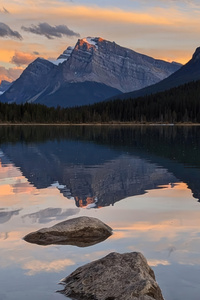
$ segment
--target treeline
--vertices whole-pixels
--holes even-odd
[[[143,123],[178,123],[183,122],[200,123],[200,81],[192,82],[164,92],[135,99],[106,101],[90,105],[79,107],[69,108],[53,107],[49,108],[44,105],[27,103],[19,105],[15,104],[8,104],[0,103],[0,123],[66,123],[73,124],[96,123],[116,123],[120,122]]]

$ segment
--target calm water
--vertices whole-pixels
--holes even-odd
[[[0,300],[37,300],[68,299],[55,291],[60,289],[59,281],[80,266],[86,263],[102,257],[113,251],[123,252],[140,251],[145,255],[153,269],[166,300],[199,300],[200,290],[200,172],[200,127],[153,126],[149,127],[94,127],[24,126],[2,127],[0,129]],[[82,215],[98,217],[114,229],[114,234],[104,242],[86,248],[58,245],[45,247],[26,243],[22,238],[28,233],[43,227],[48,227],[64,220]]]

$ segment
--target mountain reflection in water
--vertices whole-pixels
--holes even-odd
[[[102,257],[113,251],[120,252],[141,251],[153,268],[166,300],[199,300],[200,289],[198,279],[200,275],[200,261],[199,257],[200,245],[199,233],[200,219],[200,206],[196,199],[200,196],[199,180],[200,176],[200,127],[156,126],[84,126],[0,126],[0,266],[0,299],[17,300],[35,299],[54,300],[65,299],[63,295],[55,294],[59,280],[74,271],[77,267]],[[22,238],[28,233],[46,227],[50,227],[61,221],[80,216],[89,216],[98,218],[113,228],[113,235],[103,242],[86,248],[82,248],[66,245],[59,245],[43,247],[26,243]]]
[[[0,127],[0,147],[3,152],[21,171],[28,181],[38,189],[45,188],[54,184],[65,197],[74,199],[77,207],[101,207],[111,205],[124,198],[131,196],[143,194],[148,190],[179,181],[185,182],[192,191],[195,198],[200,198],[199,184],[197,180],[199,172],[200,160],[199,151],[200,131],[198,127],[151,126],[123,127],[117,127],[63,126],[22,126]]]

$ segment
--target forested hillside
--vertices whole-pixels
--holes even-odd
[[[138,98],[137,99],[115,100],[80,107],[68,108],[63,108],[59,107],[55,108],[49,108],[43,105],[26,103],[21,105],[13,104],[6,104],[0,103],[0,122],[5,123],[9,122],[14,123],[69,123],[73,124],[90,123],[116,123],[120,122],[143,123],[172,123],[185,122],[200,123],[200,81],[196,81],[157,94]]]

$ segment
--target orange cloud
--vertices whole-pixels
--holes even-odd
[[[75,20],[76,22],[79,21],[80,25],[84,20],[88,23],[95,21],[95,22],[102,21],[112,23],[112,22],[123,23],[127,23],[145,25],[162,25],[174,27],[175,26],[180,28],[180,30],[183,30],[182,26],[186,27],[188,26],[193,26],[200,22],[197,14],[194,15],[192,20],[190,13],[181,11],[174,7],[166,8],[158,8],[160,7],[149,8],[147,7],[145,11],[138,10],[134,10],[130,11],[114,7],[112,8],[103,8],[96,5],[90,6],[83,6],[72,4],[65,6],[60,2],[60,5],[54,6],[53,5],[44,7],[39,5],[37,6],[33,6],[31,10],[31,14],[36,14],[38,18],[35,18],[35,21],[40,20],[41,22],[41,16],[45,15],[45,19],[51,20],[51,24],[55,20],[57,24],[59,20],[66,20],[66,15],[69,21]],[[27,16],[27,6],[16,6],[15,9],[14,14],[20,16],[26,14]],[[159,33],[161,28],[158,28]],[[199,31],[197,27],[196,30]]]
[[[188,62],[191,58],[192,57],[192,53],[190,53],[186,50],[188,49],[179,49],[181,50],[176,49],[160,48],[159,49],[153,48],[155,49],[148,48],[148,46],[147,44],[147,48],[137,48],[134,50],[140,53],[145,53],[145,54],[155,58],[164,60],[170,62],[175,61],[184,64]]]
[[[9,4],[5,7],[15,16],[16,29],[20,31],[21,26],[29,27],[38,24],[38,22],[48,22],[52,26],[56,26],[62,23],[68,25],[77,32],[81,31],[81,35],[97,35],[110,40],[114,40],[119,44],[126,46],[135,50],[140,47],[143,53],[157,58],[185,63],[190,59],[194,50],[195,46],[199,46],[197,36],[200,32],[200,23],[198,14],[190,11],[180,10],[176,5],[165,8],[161,8],[157,7],[149,8],[148,5],[142,10],[130,10],[115,8],[103,8],[96,5],[87,6],[81,5],[77,5],[72,2],[65,4],[61,1],[51,1],[51,5],[47,5],[46,1],[22,1],[15,3]],[[32,53],[30,45],[33,41],[37,41],[37,47],[33,49],[39,52],[42,57],[56,57],[60,54],[59,49],[62,48],[62,52],[69,45],[68,40],[62,39],[59,44],[51,41],[44,42],[44,38],[40,36],[36,37],[26,32],[23,34],[24,40],[18,48],[10,47],[10,49],[20,49],[20,51],[28,52]],[[31,2],[31,12],[29,8]],[[184,51],[178,50],[183,48]],[[152,44],[155,49],[152,48]]]
[[[5,44],[4,44],[2,48],[1,46],[0,53],[0,58],[2,62],[9,62],[11,57],[12,56],[14,55],[14,51],[10,49],[11,50],[7,49],[7,48]]]
[[[73,7],[68,7],[64,9],[64,12],[57,8],[58,14],[68,13],[70,16],[82,18],[83,17],[87,18],[91,20],[100,20],[112,22],[115,21],[126,23],[148,24],[155,24],[170,25],[171,23],[170,19],[165,18],[161,15],[156,18],[154,16],[147,13],[131,12],[121,10],[116,8],[111,10],[107,9],[89,7],[81,6],[77,6],[75,10]]]
[[[61,1],[60,6],[58,2],[56,6],[52,5],[47,7],[42,5],[32,6],[30,14],[39,16],[35,20],[39,19],[41,20],[40,16],[45,14],[46,19],[53,20],[57,19],[57,21],[62,17],[66,19],[66,15],[69,19],[74,18],[80,21],[84,20],[91,21],[96,20],[94,21],[100,20],[112,22],[115,21],[125,23],[149,24],[170,25],[177,23],[183,18],[181,13],[177,10],[172,8],[167,9],[157,8],[152,9],[148,9],[144,12],[138,11],[129,11],[114,7],[112,8],[102,8],[96,5],[92,6],[69,4],[65,7]],[[17,6],[12,5],[9,9],[11,10],[13,7],[13,14],[18,15],[27,15],[27,8],[25,4],[23,6],[15,5]]]
[[[13,186],[12,184],[13,189],[13,193],[16,194],[21,194],[19,193],[26,194],[24,193],[29,194],[34,194],[36,192],[36,188],[28,182],[23,182],[23,177],[21,181],[20,177]]]
[[[1,160],[0,162],[0,179],[3,179],[13,177],[18,177],[16,176],[20,177],[21,175],[20,171],[16,168],[15,168],[11,165],[2,165]],[[1,196],[1,192],[0,190],[0,194]]]
[[[192,196],[192,192],[191,191],[188,187],[186,183],[182,182],[179,183],[174,185],[172,185],[170,184],[166,186],[159,186],[165,189],[165,198],[169,198],[176,197],[176,200],[177,202],[179,198],[182,203],[184,198],[188,196],[188,198]],[[151,197],[160,198],[162,198],[163,193],[161,188],[157,190],[152,190],[151,193]]]
[[[22,68],[10,68],[6,69],[5,67],[0,66],[0,83],[3,80],[12,81],[17,79],[21,74],[23,70]]]
[[[198,235],[200,223],[199,218],[199,211],[192,211],[192,217],[188,217],[188,210],[182,211],[173,211],[168,212],[161,212],[156,214],[148,212],[149,221],[136,222],[123,225],[119,228],[115,222],[109,224],[114,230],[114,234],[108,239],[114,240],[118,240],[136,237],[142,237],[153,242],[158,241],[166,237],[169,239],[174,239],[180,234],[193,231],[193,237],[196,233]],[[145,215],[142,217],[144,218],[147,216]],[[132,249],[129,250],[134,250],[134,248]]]
[[[0,235],[0,240],[5,240],[3,241],[8,240],[6,241],[10,243],[17,242],[20,240],[21,240],[22,234],[20,231],[13,231],[11,232],[1,232]],[[7,245],[6,245],[2,243],[0,244],[0,248],[6,248],[8,244],[7,242]]]
[[[160,260],[152,259],[148,259],[148,263],[151,267],[155,267],[159,265],[163,265],[166,266],[171,264],[166,260]]]
[[[0,196],[14,195],[12,194],[14,194],[12,188],[9,184],[4,184],[6,185],[1,185],[1,191]]]
[[[23,269],[28,270],[27,275],[34,275],[38,273],[45,272],[59,272],[63,270],[68,266],[74,265],[75,263],[75,262],[69,259],[64,259],[60,260],[55,260],[50,262],[48,261],[44,262],[46,261],[35,260],[28,262],[23,265]]]
[[[37,56],[29,53],[27,53],[16,51],[14,55],[11,60],[11,64],[12,63],[18,66],[18,67],[30,64],[33,60],[35,60]]]

